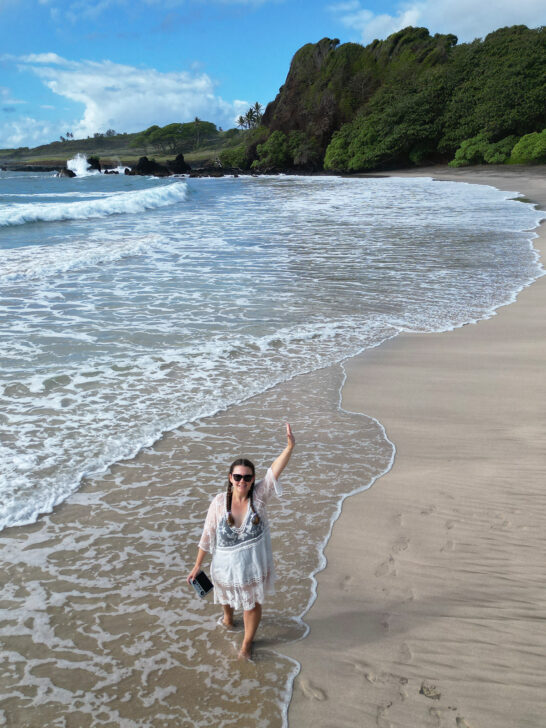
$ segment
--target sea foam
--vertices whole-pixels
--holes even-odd
[[[187,183],[178,181],[157,187],[146,189],[113,194],[101,199],[95,199],[78,202],[44,204],[38,203],[8,205],[0,210],[0,226],[10,226],[36,222],[48,222],[68,220],[81,220],[106,217],[117,214],[136,214],[144,211],[176,204],[185,200],[188,193]]]

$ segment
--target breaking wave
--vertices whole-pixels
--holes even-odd
[[[133,214],[148,210],[174,205],[185,200],[188,193],[188,185],[184,182],[178,181],[154,188],[114,194],[102,199],[95,199],[83,201],[66,203],[35,203],[10,205],[0,210],[0,226],[10,226],[38,222],[50,222],[68,220],[81,220],[93,218],[101,218],[117,214]]]

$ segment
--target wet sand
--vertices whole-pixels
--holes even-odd
[[[318,577],[318,598],[305,619],[311,630],[306,639],[284,649],[302,663],[288,714],[289,726],[398,727],[452,726],[456,728],[536,728],[544,723],[544,675],[546,668],[546,604],[544,598],[544,526],[546,515],[545,403],[546,399],[546,277],[522,291],[515,303],[499,309],[495,317],[445,334],[405,334],[348,362],[343,407],[377,417],[398,450],[393,468],[370,489],[347,500],[325,552],[329,565]],[[530,168],[426,169],[398,176],[424,176],[490,185],[520,192],[546,209],[546,177],[544,167]],[[544,254],[546,231],[544,222],[533,245]]]

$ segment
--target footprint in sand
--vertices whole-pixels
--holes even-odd
[[[457,716],[456,720],[456,724],[457,728],[471,728],[471,727],[465,719]]]
[[[449,540],[441,547],[440,551],[443,552],[449,552],[454,550],[455,546],[454,542],[451,540]]]
[[[445,526],[447,530],[451,530],[455,525],[455,521],[451,520],[449,520],[445,522]]]
[[[352,588],[355,582],[355,578],[350,575],[346,575],[342,580],[341,585],[341,589],[345,591],[350,591]]]
[[[386,705],[378,706],[376,718],[376,723],[379,728],[392,728],[392,724],[386,717],[387,712],[392,705],[392,702],[390,702]]]
[[[375,572],[375,576],[378,577],[389,575],[395,576],[396,574],[395,562],[393,557],[389,555],[389,557],[386,561],[379,565]]]
[[[437,507],[432,505],[427,507],[420,511],[421,515],[430,515],[435,512],[436,512],[437,508],[435,508]]]
[[[407,537],[402,537],[396,541],[392,549],[394,553],[398,553],[402,551],[404,551],[408,548],[410,541]]]
[[[377,677],[370,669],[369,665],[367,663],[358,661],[347,661],[345,664],[349,665],[356,673],[363,675],[368,682],[372,684],[376,683]]]
[[[302,678],[299,683],[300,688],[304,696],[308,699],[312,700],[323,701],[327,699],[327,695],[322,689],[314,685],[308,679]]]

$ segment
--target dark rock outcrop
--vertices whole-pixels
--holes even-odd
[[[185,162],[184,155],[179,153],[174,160],[170,160],[166,162],[167,167],[172,174],[183,174],[191,172],[191,167]]]
[[[87,158],[88,169],[96,170],[100,172],[102,171],[100,162],[99,157],[93,156],[91,156]]]
[[[144,156],[139,159],[137,164],[129,171],[126,170],[125,174],[136,175],[150,175],[160,177],[170,176],[171,172],[168,168],[152,159],[151,160]]]
[[[66,168],[63,168],[59,171],[57,176],[60,177],[64,177],[71,178],[76,177],[76,174],[71,170],[65,167]]]
[[[205,167],[192,170],[189,175],[191,177],[222,177],[226,175],[226,170],[214,166],[212,167]]]

